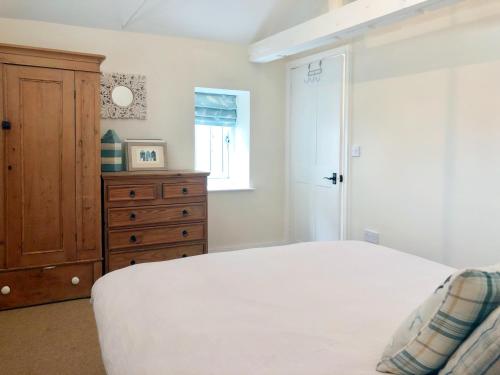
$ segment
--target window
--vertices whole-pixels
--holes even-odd
[[[195,88],[195,166],[197,170],[211,171],[208,180],[208,190],[237,190],[250,188],[249,179],[250,101],[250,93],[245,91],[199,88]]]

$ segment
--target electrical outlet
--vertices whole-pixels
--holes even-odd
[[[375,244],[379,244],[379,233],[373,230],[367,229],[365,229],[364,233],[364,237],[365,241],[371,243]]]

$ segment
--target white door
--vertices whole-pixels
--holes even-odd
[[[291,240],[296,242],[337,240],[341,239],[341,198],[343,175],[343,139],[345,55],[339,54],[294,68],[291,72],[290,113],[290,188]]]

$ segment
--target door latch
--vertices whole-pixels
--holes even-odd
[[[10,130],[11,128],[11,123],[8,121],[2,121],[2,129],[5,130]]]

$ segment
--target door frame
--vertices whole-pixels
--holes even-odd
[[[340,154],[341,162],[339,174],[343,175],[343,182],[340,186],[340,240],[350,239],[349,216],[350,209],[349,204],[350,183],[351,185],[350,170],[351,130],[350,124],[351,114],[351,46],[344,46],[287,62],[286,68],[286,115],[285,138],[285,214],[284,237],[288,243],[291,242],[291,236],[292,232],[291,223],[291,213],[291,131],[290,107],[291,97],[291,73],[293,69],[325,58],[337,56],[343,56],[344,60],[343,85],[343,102],[341,132],[341,147]]]

